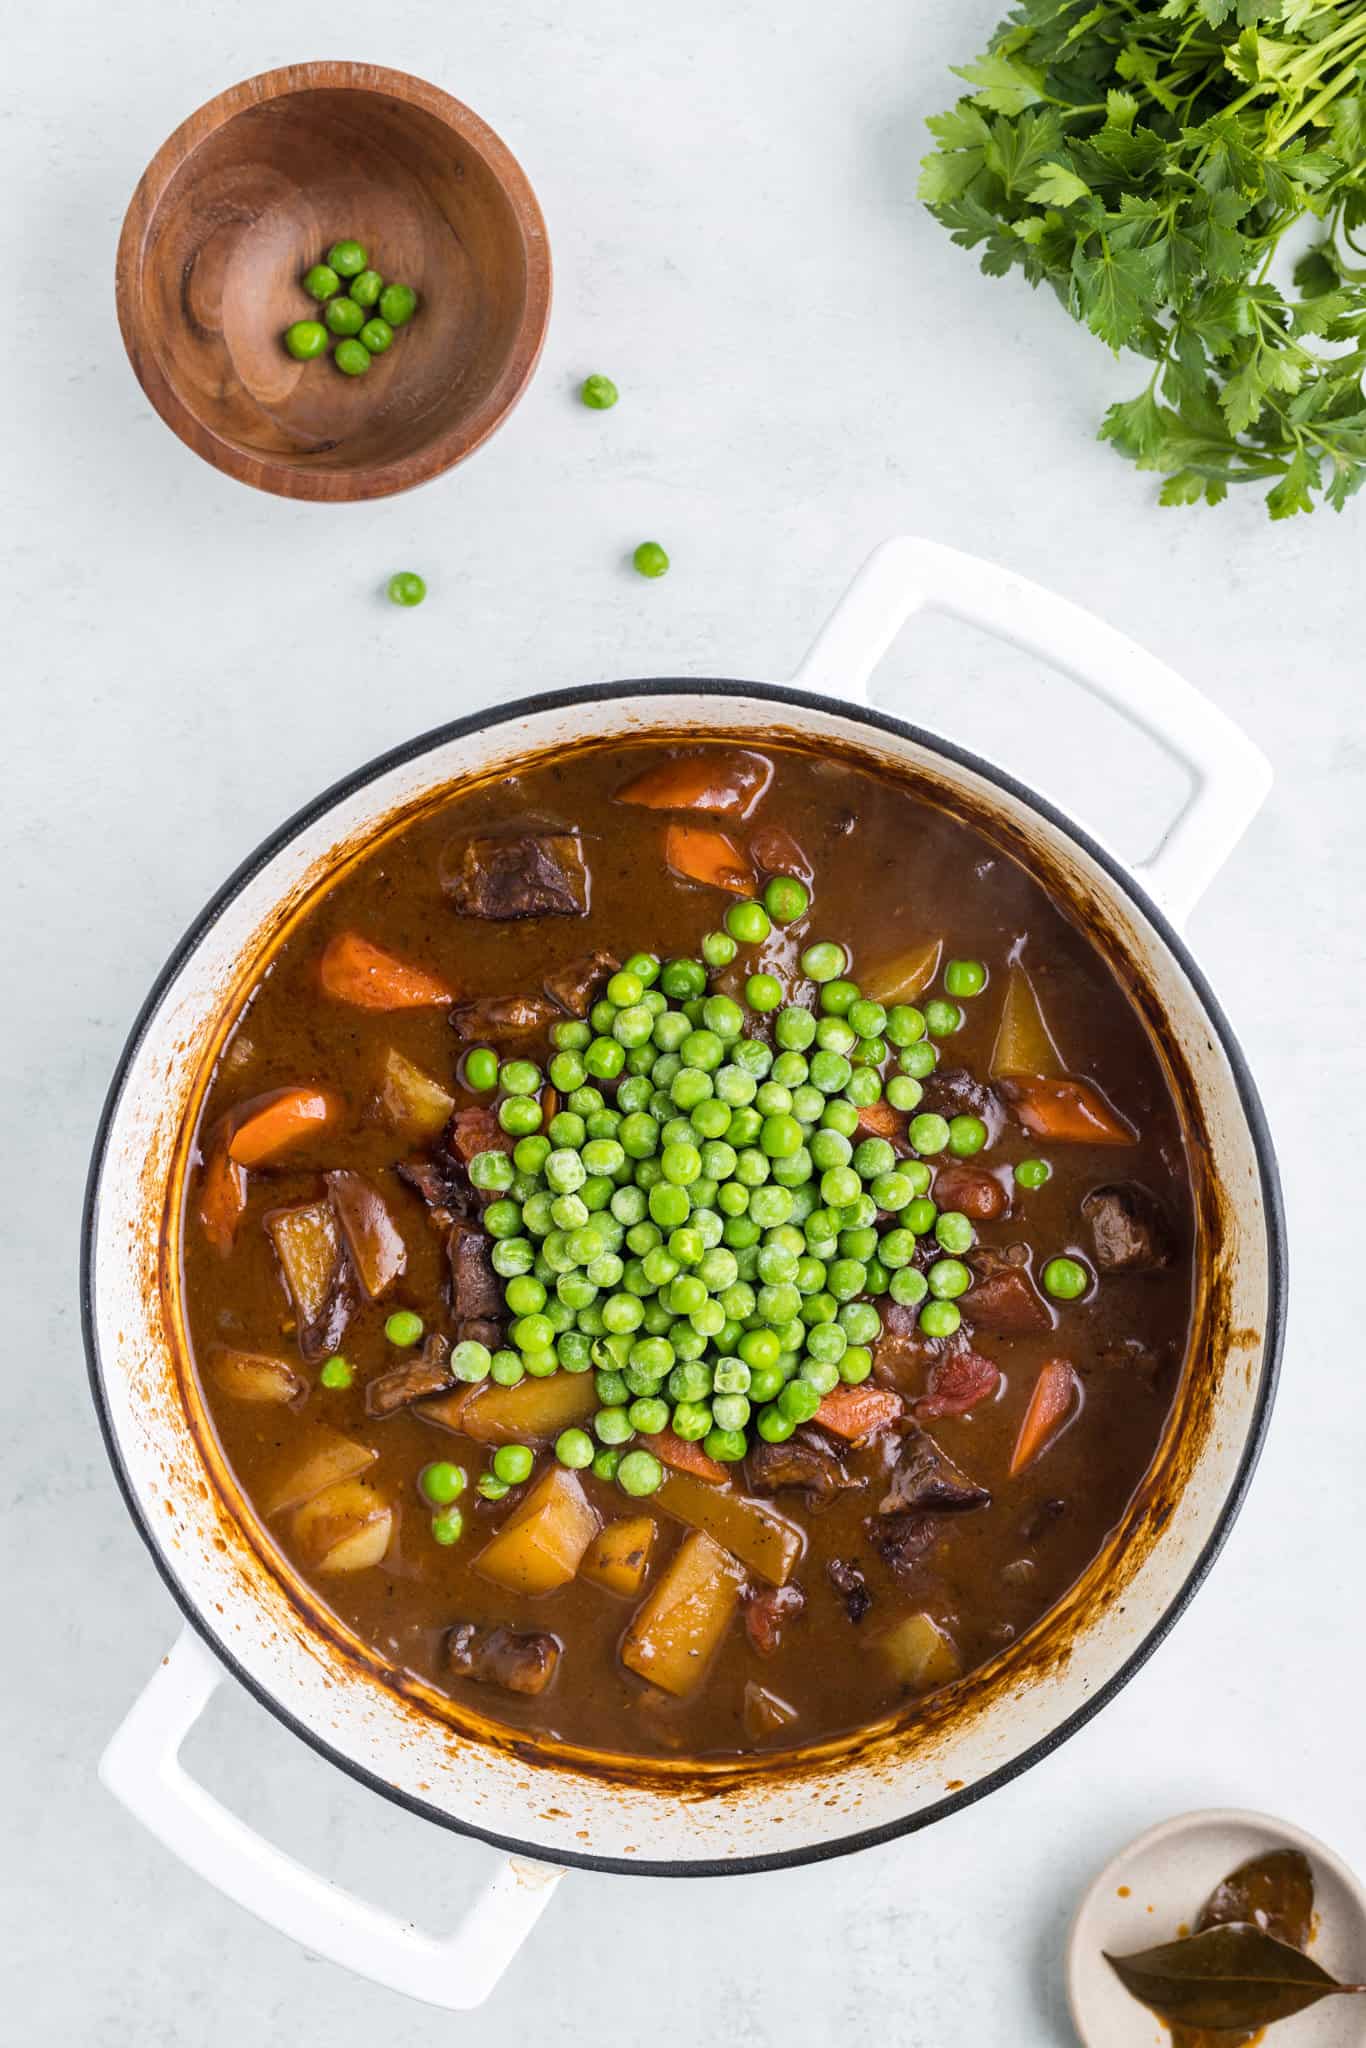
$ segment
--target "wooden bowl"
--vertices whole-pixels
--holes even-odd
[[[333,501],[375,498],[408,489],[450,468],[477,448],[512,409],[535,369],[548,324],[552,270],[544,221],[523,171],[498,137],[466,107],[432,85],[402,73],[358,63],[311,63],[269,71],[226,91],[193,114],[164,144],[141,179],[125,217],[116,260],[120,328],[136,375],[162,419],[200,456],[243,482],[289,497]],[[301,277],[339,237],[357,237],[386,279],[407,282],[420,294],[418,312],[360,378],[341,373],[328,357],[296,362],[282,345],[285,328],[321,312],[302,290]]]

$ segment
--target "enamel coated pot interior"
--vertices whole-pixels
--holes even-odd
[[[1077,826],[998,770],[893,718],[825,695],[831,681],[851,690],[837,613],[801,688],[719,681],[642,681],[543,696],[455,722],[369,765],[293,818],[225,885],[178,947],[140,1015],[110,1095],[92,1169],[84,1251],[84,1308],[93,1387],[112,1458],[131,1512],[180,1607],[233,1673],[283,1721],[352,1775],[432,1820],[553,1862],[668,1875],[761,1869],[837,1853],[920,1827],[985,1792],[1047,1753],[1111,1697],[1152,1652],[1210,1565],[1249,1481],[1270,1405],[1280,1341],[1284,1253],[1275,1169],[1255,1093],[1227,1024],[1181,940],[1142,887]],[[1181,1105],[1197,1184],[1202,1280],[1196,1334],[1175,1413],[1148,1482],[1100,1562],[1032,1633],[904,1722],[784,1764],[604,1768],[567,1755],[541,1755],[434,1715],[343,1631],[323,1628],[212,1456],[177,1330],[161,1229],[185,1126],[226,1010],[250,983],[250,962],[333,870],[379,829],[467,779],[498,775],[547,750],[648,737],[728,736],[758,745],[786,734],[892,771],[974,820],[1042,876],[1111,957],[1153,1025]],[[890,627],[861,650],[864,674],[890,636]]]

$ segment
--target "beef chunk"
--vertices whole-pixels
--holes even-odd
[[[933,1356],[934,1344],[918,1330],[918,1310],[885,1297],[878,1302],[883,1328],[874,1346],[874,1376],[879,1384],[908,1397],[921,1385],[927,1357]]]
[[[827,1573],[833,1585],[842,1597],[849,1620],[856,1624],[862,1620],[872,1605],[872,1597],[862,1572],[856,1564],[833,1558],[827,1565]]]
[[[772,875],[797,876],[809,887],[814,879],[813,867],[792,834],[781,824],[766,822],[757,827],[750,837],[749,850],[752,859],[762,872]]]
[[[548,996],[564,1010],[573,1016],[582,1018],[587,1016],[597,985],[618,969],[619,961],[615,955],[605,950],[595,950],[546,975],[543,985]]]
[[[474,1105],[457,1111],[452,1120],[448,1135],[451,1151],[465,1167],[480,1152],[496,1149],[511,1154],[517,1142],[513,1136],[503,1130],[493,1109],[483,1105]]]
[[[996,1220],[1006,1214],[1011,1201],[1006,1189],[991,1172],[964,1163],[953,1162],[939,1167],[934,1176],[933,1197],[940,1209],[960,1212],[975,1222]]]
[[[452,1279],[452,1304],[455,1316],[460,1319],[500,1317],[504,1309],[502,1284],[492,1264],[492,1245],[483,1230],[469,1222],[456,1221],[447,1237],[447,1251]]]
[[[744,1624],[750,1644],[762,1656],[772,1655],[779,1647],[787,1621],[797,1620],[804,1610],[806,1597],[802,1588],[795,1582],[781,1587],[766,1587],[748,1594],[744,1607]]]
[[[990,1504],[991,1493],[971,1480],[925,1431],[915,1428],[904,1438],[887,1493],[879,1504],[878,1515],[897,1514],[906,1510],[934,1513],[969,1510]]]
[[[325,1173],[328,1197],[342,1234],[353,1275],[371,1301],[382,1298],[407,1269],[407,1247],[382,1194],[362,1175],[349,1169],[336,1169]]]
[[[905,1339],[914,1337],[918,1329],[918,1309],[886,1297],[878,1304],[884,1332],[892,1336]]]
[[[939,1540],[943,1526],[931,1513],[906,1513],[869,1516],[863,1524],[871,1542],[888,1566],[899,1575],[910,1575],[920,1566]]]
[[[378,1418],[387,1417],[423,1398],[451,1390],[456,1384],[448,1366],[449,1340],[442,1335],[433,1332],[426,1339],[419,1354],[372,1381],[366,1386],[366,1410],[368,1415]]]
[[[1097,1188],[1085,1197],[1080,1207],[1091,1229],[1096,1265],[1104,1271],[1146,1271],[1167,1265],[1171,1255],[1171,1234],[1167,1219],[1156,1199],[1145,1189],[1131,1182]]]
[[[1051,1329],[1055,1320],[1050,1309],[1034,1287],[1028,1271],[1028,1252],[1025,1246],[1010,1246],[1003,1252],[980,1246],[970,1255],[975,1284],[962,1299],[962,1310],[971,1321],[1003,1334],[1020,1335]]]
[[[456,1323],[456,1340],[482,1343],[490,1352],[500,1348],[502,1341],[501,1325],[489,1319],[473,1319]]]
[[[849,1475],[839,1457],[822,1436],[812,1431],[800,1431],[784,1443],[758,1442],[750,1452],[746,1466],[751,1491],[770,1494],[785,1489],[801,1490],[812,1507],[826,1504],[842,1491],[864,1483]]]
[[[447,1218],[459,1213],[468,1203],[468,1191],[456,1157],[443,1150],[424,1157],[398,1162],[395,1169],[400,1180],[417,1194],[434,1217]]]
[[[503,1626],[480,1627],[469,1621],[452,1626],[446,1638],[447,1660],[455,1675],[524,1695],[540,1695],[552,1681],[559,1659],[561,1646],[554,1636],[545,1632],[519,1632]]]
[[[567,831],[548,831],[544,833],[502,837],[477,837],[467,841],[443,874],[443,887],[457,911],[464,915],[502,921],[552,915],[584,916],[588,907],[589,880],[578,833]]]
[[[555,1004],[543,996],[515,996],[504,998],[489,998],[455,1006],[450,1013],[452,1025],[465,1041],[501,1040],[510,1037],[529,1037],[545,1031],[559,1013]]]
[[[924,1421],[946,1416],[962,1416],[987,1399],[994,1397],[1001,1383],[1001,1373],[992,1361],[971,1350],[958,1350],[937,1358],[931,1366],[927,1390],[914,1404],[916,1420]]]
[[[879,1386],[906,1397],[912,1396],[922,1377],[927,1353],[924,1340],[884,1332],[878,1339],[874,1349],[873,1376]]]
[[[973,1114],[986,1121],[999,1114],[999,1104],[994,1091],[990,1086],[979,1081],[965,1068],[933,1069],[923,1083],[922,1108],[949,1118],[961,1114]]]

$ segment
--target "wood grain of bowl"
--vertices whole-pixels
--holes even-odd
[[[552,269],[544,221],[526,176],[500,139],[463,104],[421,79],[375,66],[330,61],[285,67],[235,85],[190,116],[159,150],[133,194],[120,236],[116,276],[119,322],[134,371],[157,412],[187,445],[227,475],[282,496],[337,502],[387,496],[427,481],[471,454],[508,415],[534,372],[548,325]],[[417,289],[419,310],[362,377],[347,377],[327,358],[296,362],[282,344],[286,327],[319,314],[300,279],[336,239],[362,240],[381,274]]]

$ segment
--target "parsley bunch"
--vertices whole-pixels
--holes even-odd
[[[1273,519],[1313,510],[1319,492],[1339,511],[1366,479],[1366,252],[1352,237],[1366,225],[1366,0],[1025,0],[996,31],[987,54],[956,71],[971,90],[930,126],[939,146],[924,161],[920,195],[961,246],[982,248],[981,269],[997,277],[1018,266],[1034,286],[1048,282],[1071,314],[1115,350],[1130,349],[1154,364],[1145,390],[1108,410],[1099,434],[1143,469],[1163,473],[1163,504],[1220,503],[1230,484],[1269,479],[1268,506]],[[1294,265],[1292,294],[1269,279],[1281,241],[1307,219],[1315,237]]]

